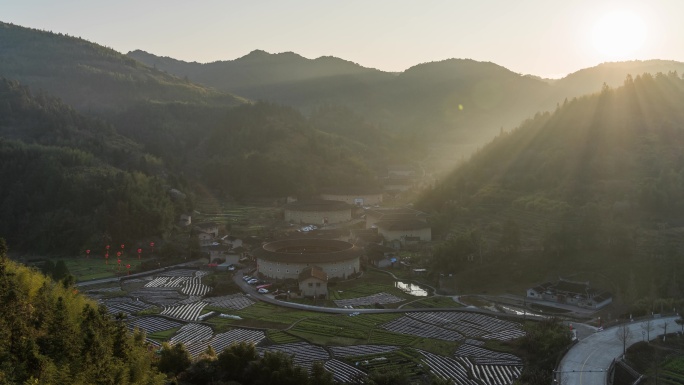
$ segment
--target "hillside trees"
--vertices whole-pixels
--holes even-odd
[[[7,114],[0,115],[0,206],[0,232],[15,245],[15,249],[54,254],[75,252],[93,236],[104,234],[124,240],[150,236],[161,236],[171,230],[176,215],[188,209],[189,200],[172,202],[166,192],[169,188],[166,181],[158,177],[161,165],[159,160],[142,152],[139,145],[117,134],[114,128],[100,120],[84,117],[59,100],[40,93],[34,94],[16,81],[0,79],[0,104],[7,105]]]
[[[478,230],[473,229],[468,231],[459,233],[454,236],[442,244],[435,250],[432,262],[435,271],[441,271],[450,273],[463,271],[469,267],[473,263],[481,263],[486,243]]]
[[[476,226],[486,239],[502,240],[507,219],[514,218],[520,231],[521,263],[527,263],[521,269],[536,271],[538,276],[590,272],[610,286],[613,293],[637,293],[641,296],[669,297],[682,291],[682,282],[671,277],[682,275],[682,264],[671,264],[671,260],[681,260],[684,243],[679,235],[684,205],[682,186],[684,179],[684,157],[680,154],[684,144],[684,114],[679,106],[684,102],[684,80],[676,73],[651,75],[646,74],[627,79],[623,87],[616,89],[605,87],[600,93],[570,100],[551,113],[540,113],[513,131],[501,134],[433,189],[416,205],[420,208],[438,214],[439,224],[445,228],[445,238],[456,236],[466,228]],[[638,289],[630,288],[629,271],[637,268],[641,272]],[[507,250],[499,248],[502,258]],[[505,258],[494,259],[502,264]]]
[[[111,320],[104,307],[98,307],[89,300],[74,292],[73,288],[61,285],[26,267],[12,262],[6,257],[7,249],[4,239],[0,238],[0,383],[83,384],[163,384],[163,379],[152,366],[153,359],[144,344],[144,338],[135,337]]]
[[[281,196],[291,194],[312,195],[323,187],[372,184],[374,176],[367,162],[377,156],[372,150],[356,142],[317,130],[303,115],[291,108],[264,103],[258,103],[254,105],[237,107],[226,113],[225,117],[215,124],[209,133],[207,140],[198,147],[196,164],[208,185],[214,189],[238,198],[246,196]]]
[[[0,224],[0,231],[21,250],[29,247],[36,252],[75,252],[95,234],[107,233],[118,239],[136,239],[147,236],[157,236],[163,234],[173,226],[176,208],[166,192],[161,180],[138,173],[123,172],[101,164],[91,155],[78,150],[38,145],[30,145],[9,141],[0,141],[0,178],[3,182],[0,186],[0,214],[3,220]]]
[[[519,342],[519,346],[527,352],[528,360],[525,364],[525,368],[519,380],[521,383],[533,385],[536,384],[546,384],[551,383],[553,371],[557,360],[564,351],[564,349],[570,345],[571,339],[568,329],[558,319],[545,319],[545,320],[531,324],[526,329],[526,335]]]
[[[161,358],[159,364],[160,370],[173,376],[182,384],[230,383],[248,385],[333,385],[332,374],[324,369],[323,364],[319,362],[314,363],[310,373],[304,368],[294,364],[292,357],[282,352],[266,351],[261,357],[252,343],[240,342],[231,345],[218,355],[210,348],[196,360],[191,363],[186,348],[181,344],[177,344],[171,347],[165,344],[162,348]]]

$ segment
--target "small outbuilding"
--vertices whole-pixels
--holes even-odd
[[[596,309],[600,309],[606,306],[612,302],[612,294],[606,291],[589,287],[589,282],[580,282],[559,278],[558,282],[545,282],[537,286],[528,289],[526,295],[528,298],[572,305],[584,308]]]
[[[328,276],[323,270],[323,269],[317,266],[310,266],[303,269],[300,273],[298,279],[300,292],[303,297],[313,297],[318,298],[322,296],[326,299],[328,291],[327,288]]]

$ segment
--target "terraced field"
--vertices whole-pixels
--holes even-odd
[[[115,294],[113,298],[101,298],[111,313],[123,313],[129,316],[129,327],[145,330],[154,346],[165,339],[172,344],[184,343],[193,357],[199,357],[210,345],[218,354],[231,344],[242,341],[256,344],[259,352],[278,351],[293,355],[295,363],[309,369],[315,361],[321,361],[338,381],[353,381],[374,370],[400,370],[417,379],[431,373],[458,384],[489,385],[509,385],[522,371],[521,359],[510,354],[492,351],[482,347],[486,339],[509,340],[524,335],[520,324],[476,313],[447,311],[367,314],[328,314],[285,308],[257,301],[240,293],[218,297],[205,297],[209,289],[202,282],[205,273],[190,269],[176,269],[151,278],[128,282],[131,293],[120,296],[117,287],[106,288],[97,295]],[[373,306],[377,303],[399,303],[409,296],[382,282],[338,291],[338,306]],[[440,307],[456,303],[447,297],[421,299],[413,304]],[[160,315],[146,315],[156,310]]]

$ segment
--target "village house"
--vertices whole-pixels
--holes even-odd
[[[200,247],[205,247],[220,243],[216,239],[218,236],[218,226],[216,223],[208,222],[198,224],[193,227],[193,231],[197,238],[199,243]]]
[[[558,282],[546,282],[527,290],[527,298],[542,300],[597,310],[606,306],[612,302],[612,296],[609,292],[597,289],[591,288],[588,282],[578,282],[559,278]]]
[[[219,227],[217,223],[211,222],[205,222],[203,223],[195,224],[194,229],[198,232],[204,233],[212,235],[213,238],[217,238],[218,236],[219,231]]]
[[[318,298],[322,297],[327,298],[328,291],[327,287],[328,279],[328,275],[319,267],[314,265],[304,268],[300,273],[298,279],[300,292],[303,297],[313,297]]]
[[[225,262],[227,256],[230,249],[228,246],[222,245],[215,245],[210,245],[204,246],[200,249],[204,252],[207,253],[209,257],[209,261],[212,262],[216,259],[220,259],[221,262]],[[237,262],[237,257],[236,260]]]

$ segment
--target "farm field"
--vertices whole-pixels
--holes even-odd
[[[91,253],[90,257],[86,258],[85,256],[61,258],[65,263],[71,275],[73,275],[77,282],[122,276],[127,275],[126,265],[131,264],[130,273],[138,272],[141,264],[150,260],[145,258],[138,259],[137,255],[125,255],[120,266],[117,263],[116,255],[112,256],[110,252],[107,265],[103,252],[101,256]]]
[[[335,286],[329,287],[329,297],[333,300],[339,300],[352,299],[370,296],[379,293],[384,293],[406,300],[416,299],[417,297],[408,294],[395,286],[395,280],[390,275],[373,270],[367,270],[362,276],[357,279],[339,282]]]
[[[375,370],[402,370],[409,377],[422,378],[429,372],[458,384],[510,384],[522,368],[520,359],[509,353],[489,350],[485,341],[507,341],[524,335],[520,324],[477,313],[456,311],[411,311],[416,308],[445,308],[459,306],[449,297],[413,297],[394,287],[391,277],[373,271],[364,279],[346,282],[337,286],[339,301],[350,301],[360,307],[371,307],[386,300],[391,304],[405,303],[408,298],[416,300],[406,312],[386,313],[333,314],[287,308],[260,301],[255,297],[237,293],[208,298],[211,288],[207,283],[208,272],[185,268],[161,272],[153,276],[135,278],[118,286],[114,284],[93,288],[91,293],[109,308],[111,314],[122,313],[128,317],[130,329],[143,329],[155,346],[162,342],[183,343],[194,358],[211,346],[217,353],[236,342],[254,343],[260,352],[275,350],[294,355],[294,362],[308,369],[316,361],[322,361],[339,381],[347,381]],[[338,306],[350,306],[342,302]]]

